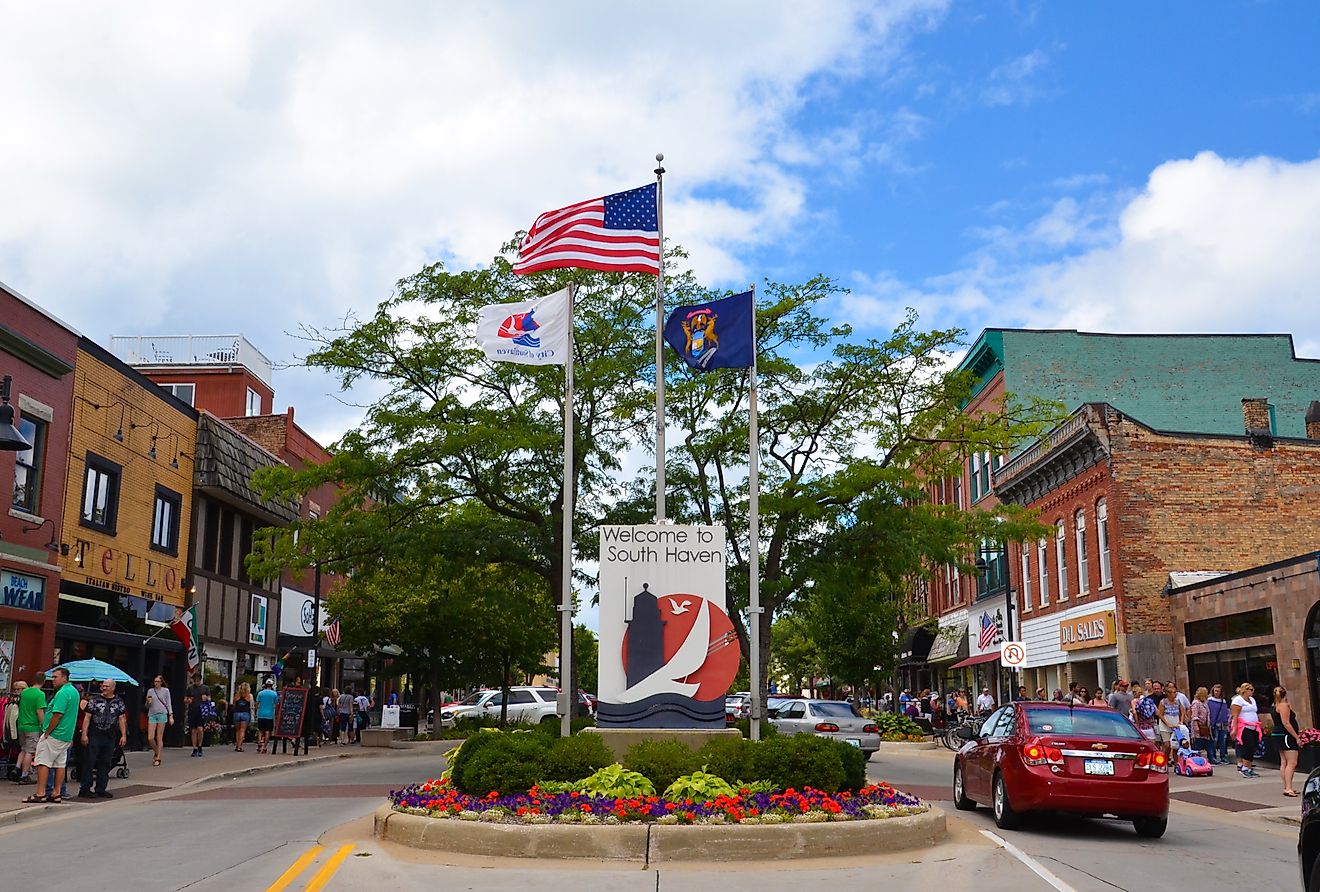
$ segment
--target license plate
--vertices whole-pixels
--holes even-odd
[[[1092,775],[1114,775],[1115,771],[1113,762],[1105,759],[1086,759],[1084,762],[1084,773]]]
[[[850,745],[855,747],[860,748],[861,744],[861,740],[856,738],[846,738],[846,743]]]

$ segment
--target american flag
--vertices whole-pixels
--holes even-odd
[[[512,269],[517,274],[528,274],[549,269],[570,267],[612,271],[626,271],[659,274],[660,248],[656,184],[646,186],[586,201],[540,214],[519,246],[519,257]]]
[[[327,626],[324,632],[324,637],[327,644],[332,648],[337,649],[341,639],[341,632],[339,620],[337,618]]]
[[[996,623],[990,616],[988,612],[982,614],[980,622],[979,645],[979,649],[984,650],[993,644],[998,632],[998,627]]]

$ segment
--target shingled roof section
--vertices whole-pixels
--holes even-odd
[[[263,499],[251,484],[253,473],[258,469],[283,464],[278,458],[256,443],[213,415],[203,412],[199,418],[195,467],[195,486],[227,496],[227,501],[236,501],[271,523],[287,523],[298,517],[298,501],[286,499]]]

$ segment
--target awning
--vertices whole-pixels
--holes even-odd
[[[950,669],[957,669],[998,660],[1001,655],[997,652],[990,652],[965,659],[953,665]]]
[[[936,635],[924,627],[916,627],[907,631],[900,645],[900,666],[911,666],[925,663],[931,647],[935,640]]]
[[[926,658],[928,663],[946,662],[958,659],[959,655],[966,652],[967,634],[967,628],[965,624],[954,626],[942,626]]]

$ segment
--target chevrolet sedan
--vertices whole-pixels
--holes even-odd
[[[809,733],[843,742],[861,749],[868,758],[881,748],[877,724],[859,715],[849,702],[806,699],[787,699],[778,702],[771,716],[771,722],[781,734]]]
[[[1021,701],[997,710],[986,720],[978,736],[964,745],[954,757],[954,799],[957,809],[972,810],[979,804],[990,804],[998,827],[1013,830],[1028,812],[1060,812],[1097,817],[1109,816],[1132,821],[1139,836],[1156,838],[1166,831],[1169,805],[1168,758],[1154,743],[1145,739],[1127,717],[1107,708]]]

